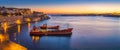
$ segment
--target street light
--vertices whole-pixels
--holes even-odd
[[[26,21],[29,22],[32,20],[29,18],[27,18]]]
[[[20,25],[21,23],[22,22],[18,19],[17,21],[16,19],[16,24]]]

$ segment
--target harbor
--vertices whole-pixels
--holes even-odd
[[[0,50],[120,50],[120,0],[0,0]]]
[[[8,32],[10,38],[9,39],[9,40],[14,42],[23,46],[29,50],[34,50],[32,49],[39,50],[49,50],[47,49],[54,50],[78,50],[82,49],[87,50],[89,49],[94,50],[98,50],[102,48],[102,50],[109,49],[120,49],[119,46],[119,42],[120,42],[119,38],[119,34],[120,28],[119,30],[120,25],[119,24],[120,22],[118,18],[114,17],[105,17],[95,16],[97,17],[90,16],[88,17],[80,16],[76,18],[72,16],[67,17],[61,16],[51,16],[51,19],[37,22],[38,23],[33,23],[21,25],[20,24],[20,28],[18,25],[16,29],[9,29]],[[41,26],[47,23],[48,26],[55,26],[59,25],[60,26],[59,29],[62,30],[66,28],[67,28],[67,24],[69,23],[69,27],[72,28],[74,28],[72,32],[72,35],[70,36],[49,36],[45,35],[41,37],[42,36],[32,36],[30,35],[30,31],[32,30],[34,26],[38,26],[37,27]],[[60,22],[63,21],[65,22]],[[50,46],[53,45],[55,46]],[[63,20],[60,20],[61,19]],[[102,23],[99,23],[100,22]],[[113,35],[114,34],[116,35]],[[86,48],[87,47],[89,48]]]
[[[0,15],[0,25],[1,27],[0,27],[0,32],[2,30],[4,23],[7,23],[9,29],[10,27],[13,27],[19,25],[19,24],[25,24],[25,23],[38,22],[39,21],[50,19],[50,17],[46,15],[48,15],[41,12],[36,12],[35,10],[33,13],[30,9],[27,9],[27,8],[26,9],[25,8],[22,9],[22,8],[21,9],[20,8],[6,8],[6,7],[0,7],[0,9],[1,10],[0,13],[2,14]],[[19,12],[16,12],[17,9]],[[24,13],[22,11],[24,11]],[[6,14],[5,13],[6,13]],[[17,14],[18,13],[18,14]],[[4,15],[5,14],[5,15]]]

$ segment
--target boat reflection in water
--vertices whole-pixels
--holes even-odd
[[[38,42],[40,40],[40,36],[31,36],[31,37],[33,41],[34,42]]]

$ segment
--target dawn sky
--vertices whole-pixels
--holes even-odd
[[[31,8],[33,10],[38,11],[42,11],[46,13],[53,14],[73,14],[88,13],[109,13],[116,12],[120,12],[120,0],[0,0],[0,6],[14,7],[27,8]]]

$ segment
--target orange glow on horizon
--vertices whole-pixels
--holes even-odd
[[[115,12],[120,13],[120,8],[119,4],[114,4],[116,5],[112,4],[114,5],[110,4],[106,5],[108,4],[105,5],[103,4],[93,4],[89,5],[67,5],[53,6],[39,7],[34,8],[31,10],[43,12],[49,14],[80,14],[93,13],[97,14],[98,13],[114,13]]]

